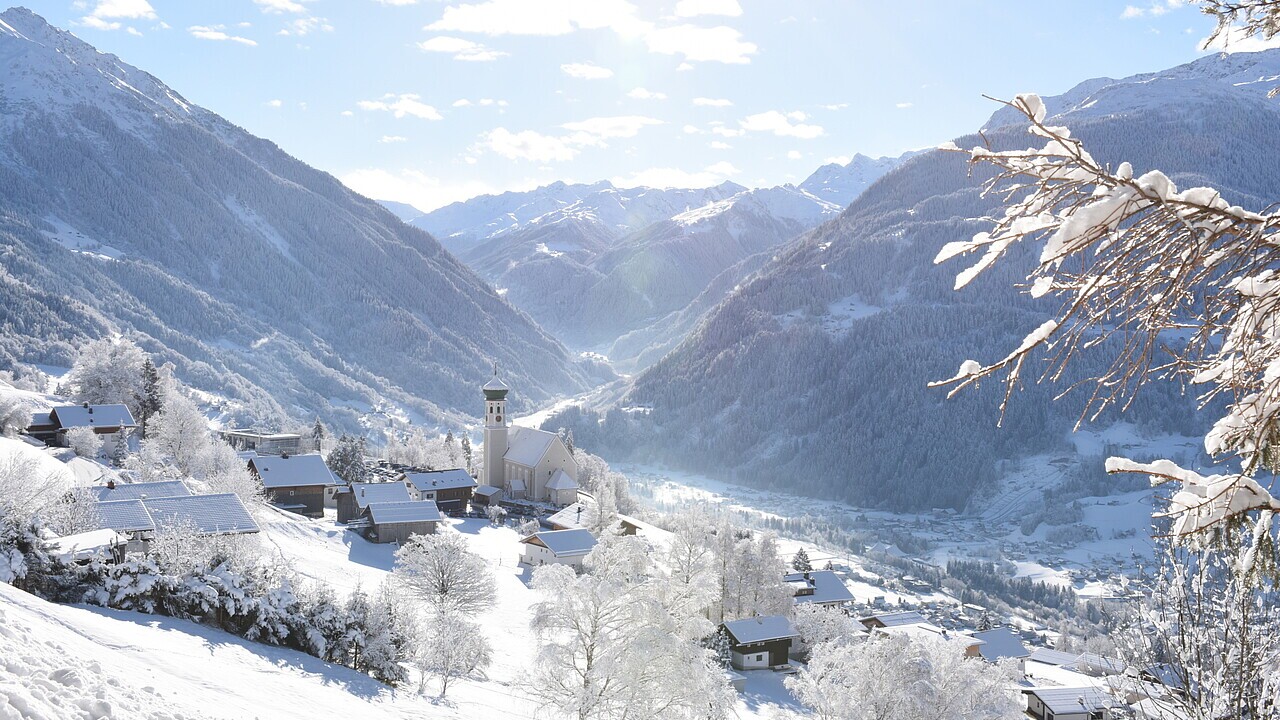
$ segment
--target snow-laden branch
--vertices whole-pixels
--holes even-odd
[[[1112,168],[1097,161],[1067,128],[1046,124],[1046,108],[1040,97],[1026,93],[1005,104],[1024,114],[1040,144],[1024,149],[1000,150],[981,145],[967,151],[971,164],[991,165],[999,171],[983,190],[1004,200],[1005,209],[988,230],[944,246],[935,259],[936,264],[966,255],[978,258],[956,276],[956,289],[964,288],[1021,242],[1044,241],[1025,291],[1035,298],[1054,296],[1064,301],[1057,315],[1029,334],[1011,353],[987,366],[967,359],[955,376],[931,385],[952,387],[951,394],[995,375],[1006,384],[1002,414],[1029,357],[1041,353],[1049,359],[1039,379],[1057,380],[1075,354],[1114,337],[1121,351],[1094,381],[1082,418],[1093,418],[1110,404],[1127,407],[1137,390],[1154,376],[1169,377],[1200,387],[1202,403],[1220,396],[1229,399],[1228,409],[1204,439],[1207,453],[1238,455],[1244,469],[1242,473],[1205,477],[1174,467],[1115,470],[1147,473],[1183,484],[1168,508],[1176,535],[1194,534],[1230,517],[1280,506],[1255,476],[1275,464],[1273,456],[1280,433],[1280,272],[1280,216],[1231,205],[1212,187],[1181,189],[1158,169],[1137,175],[1128,161]],[[949,142],[943,150],[966,152]]]

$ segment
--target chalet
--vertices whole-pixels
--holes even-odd
[[[579,500],[563,508],[546,518],[545,523],[553,530],[560,530],[586,528],[596,507],[594,501],[584,494]],[[643,531],[650,537],[657,534],[656,528],[630,516],[619,514],[615,526],[610,530],[619,535],[633,536],[638,535]]]
[[[409,472],[404,475],[404,482],[414,500],[433,501],[442,512],[453,514],[465,512],[471,500],[473,492],[477,486],[477,482],[466,470],[460,469],[421,472]]]
[[[324,510],[324,496],[326,488],[340,484],[318,454],[296,455],[283,454],[279,456],[256,456],[249,459],[247,468],[262,484],[272,504],[282,509],[310,517],[322,517]]]
[[[833,570],[814,571],[790,573],[784,576],[784,582],[792,589],[795,604],[812,604],[831,607],[836,607],[854,600],[853,595]]]
[[[38,412],[33,414],[24,434],[49,445],[56,445],[57,432],[58,428],[50,412]]]
[[[757,616],[757,617],[725,622],[721,626],[729,638],[731,663],[735,669],[746,670],[787,665],[792,644],[800,635],[786,616]]]
[[[186,485],[179,480],[162,481],[135,483],[118,483],[111,481],[104,485],[93,487],[89,490],[97,501],[101,502],[182,496],[192,495]]]
[[[184,495],[150,498],[116,499],[96,502],[95,508],[100,528],[113,530],[129,539],[129,550],[144,550],[157,530],[170,526],[187,527],[199,535],[222,535],[256,533],[260,529],[237,495],[227,493],[210,495]]]
[[[1026,688],[1022,690],[1027,703],[1027,715],[1038,720],[1107,720],[1111,716],[1109,710],[1119,704],[1099,687],[1086,687],[1056,687]]]
[[[218,432],[220,437],[238,451],[252,451],[260,455],[298,455],[304,452],[302,435],[291,433],[268,433],[247,429],[233,429]]]
[[[1016,661],[1021,672],[1025,672],[1025,661],[1032,653],[1023,645],[1019,636],[1008,627],[1001,627],[972,633],[972,637],[982,641],[982,645],[978,646],[978,652],[984,660],[994,663],[1002,660],[1011,659]]]
[[[377,543],[405,543],[414,535],[434,534],[444,518],[433,501],[410,501],[372,503],[367,508],[363,517],[366,536],[370,541]]]
[[[487,485],[480,485],[473,491],[472,500],[472,505],[483,506],[494,506],[498,505],[503,495],[503,489]]]
[[[860,622],[869,630],[902,625],[923,624],[929,621],[917,611],[905,611],[903,612],[883,613],[861,618]]]
[[[506,410],[506,400],[509,388],[497,375],[495,366],[495,375],[482,389],[485,398],[484,457],[484,474],[481,480],[484,485],[502,489],[507,500],[525,500],[563,506],[576,501],[578,488],[578,465],[559,434],[538,429],[512,426]]]
[[[336,496],[337,522],[347,523],[363,515],[370,503],[407,502],[413,500],[407,487],[403,483],[392,482],[388,483],[355,483],[340,488]]]
[[[102,440],[104,452],[111,455],[117,442],[127,442],[129,433],[138,427],[128,408],[122,404],[95,405],[84,403],[80,405],[59,406],[49,410],[47,422],[40,413],[33,416],[33,422],[27,432],[34,437],[42,437],[48,445],[68,446],[67,434],[70,430],[83,427],[92,429]]]
[[[552,564],[568,565],[578,570],[582,569],[584,559],[596,545],[596,538],[586,529],[569,529],[567,530],[545,531],[535,533],[521,540],[524,546],[522,553],[521,562],[533,566]]]

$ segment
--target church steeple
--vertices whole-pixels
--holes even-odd
[[[506,398],[510,388],[499,378],[497,363],[494,362],[494,375],[482,388],[485,398],[484,455],[484,484],[500,488],[505,487],[505,455],[508,448],[508,420],[506,410]]]

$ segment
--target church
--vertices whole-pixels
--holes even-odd
[[[578,465],[558,434],[538,429],[510,425],[505,403],[510,388],[498,377],[496,367],[494,375],[482,388],[485,399],[484,454],[482,484],[500,489],[507,500],[526,500],[563,506],[576,502],[578,490]]]

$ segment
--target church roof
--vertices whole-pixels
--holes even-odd
[[[482,388],[484,390],[509,390],[509,386],[495,374]]]
[[[508,436],[508,448],[504,456],[505,460],[530,468],[535,467],[545,454],[554,441],[558,440],[558,434],[538,429],[515,426],[510,429]]]
[[[546,485],[547,490],[576,490],[580,487],[577,482],[561,469],[557,469],[553,474]]]

